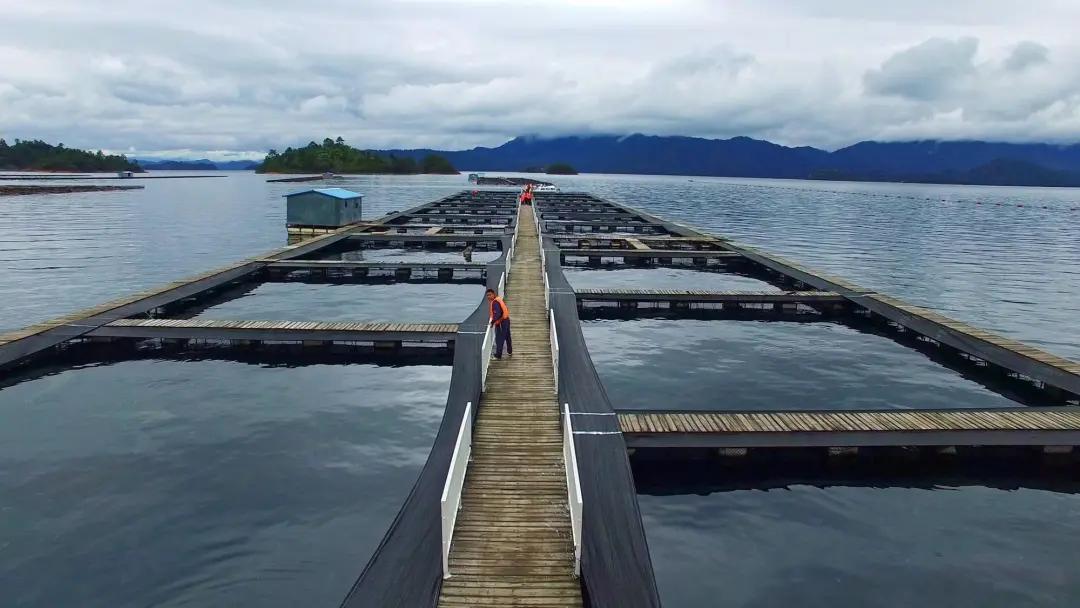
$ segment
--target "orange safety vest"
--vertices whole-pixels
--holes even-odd
[[[510,312],[508,307],[502,297],[497,296],[490,302],[489,313],[489,319],[493,321],[497,325],[501,323],[502,321],[510,318]],[[496,320],[495,315],[496,308],[495,307],[496,302],[501,305],[504,315],[497,319]]]

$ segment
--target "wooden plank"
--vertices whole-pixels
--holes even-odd
[[[1032,442],[1031,433],[1054,433],[1048,436],[1049,445],[1080,445],[1080,407],[1001,409],[819,411],[707,412],[703,411],[683,412],[637,411],[632,414],[619,411],[618,419],[621,430],[635,433],[635,443],[642,445],[657,445],[650,437],[693,435],[793,435],[808,433],[840,437],[857,433],[865,445],[873,445],[877,440],[882,445],[902,445],[895,436],[899,434],[907,436],[913,433],[936,434],[941,437],[942,445],[958,445],[957,440],[961,438],[973,445],[1013,445],[1022,438]],[[807,439],[807,445],[822,445],[822,438]],[[789,438],[784,445],[798,445],[798,440]],[[727,443],[721,438],[716,440],[718,445]],[[700,445],[706,439],[699,439],[693,445]]]

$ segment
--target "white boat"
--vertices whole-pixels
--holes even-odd
[[[533,190],[535,192],[554,192],[556,193],[560,191],[559,188],[554,185],[550,184],[545,184],[541,185],[534,185]]]

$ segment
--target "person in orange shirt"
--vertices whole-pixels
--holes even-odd
[[[495,330],[495,359],[501,359],[504,345],[505,345],[508,357],[512,356],[512,344],[510,324],[510,312],[504,300],[492,289],[486,289],[486,297],[490,307],[490,322]]]
[[[533,201],[533,185],[530,183],[525,186],[525,187],[521,195],[520,200],[521,204],[526,205],[532,205]]]

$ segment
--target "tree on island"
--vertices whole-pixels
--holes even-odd
[[[558,175],[577,175],[578,173],[569,163],[553,163],[547,167],[546,172],[547,174]]]
[[[421,164],[422,172],[426,174],[455,174],[459,173],[453,166],[447,158],[438,155],[430,154],[423,158]]]
[[[260,173],[317,173],[326,172],[360,174],[383,174],[458,173],[446,158],[436,155],[429,155],[419,164],[411,157],[384,156],[369,150],[363,150],[347,145],[342,137],[334,139],[327,138],[320,144],[313,141],[306,146],[295,149],[291,147],[280,153],[273,149],[269,150],[261,166],[256,171]]]
[[[21,141],[17,139],[14,145],[9,145],[4,139],[0,139],[0,169],[7,170],[70,171],[80,172],[143,171],[139,166],[122,155],[105,155],[100,149],[96,153],[72,148],[66,148],[62,142],[54,146],[40,140]]]

